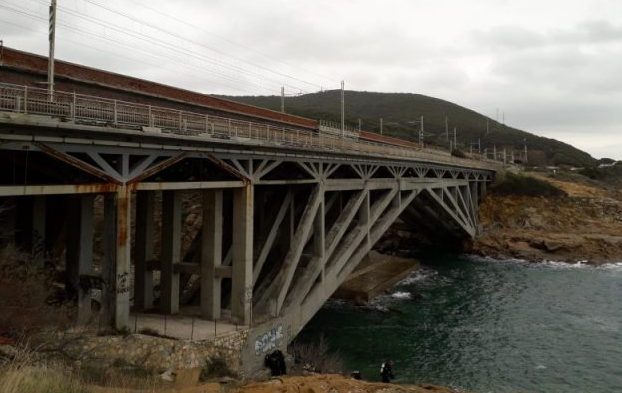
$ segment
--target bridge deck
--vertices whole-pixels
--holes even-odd
[[[247,146],[267,146],[279,149],[328,152],[359,156],[364,155],[380,158],[437,163],[469,168],[491,169],[495,163],[485,160],[464,159],[451,156],[448,152],[430,149],[400,147],[284,126],[280,127],[260,122],[255,122],[178,110],[65,92],[55,92],[53,97],[44,89],[0,83],[0,111],[19,113],[26,116],[5,118],[1,123],[10,124],[41,125],[86,131],[99,129],[114,130],[120,133],[149,136],[173,137],[181,141],[186,140],[222,143],[226,141]],[[40,116],[48,116],[52,118],[48,121],[41,121]]]

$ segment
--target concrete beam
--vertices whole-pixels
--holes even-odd
[[[138,183],[135,188],[142,191],[169,190],[181,190],[204,189],[213,189],[236,188],[244,187],[244,182],[236,180],[232,181],[213,181],[191,182],[152,182]]]
[[[45,195],[83,194],[104,193],[112,193],[117,191],[117,186],[112,184],[107,183],[105,184],[94,183],[92,184],[68,185],[36,185],[14,186],[0,186],[0,197],[11,196]]]

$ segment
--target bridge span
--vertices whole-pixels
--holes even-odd
[[[494,166],[487,162],[453,157],[447,153],[367,142],[360,139],[322,133],[250,114],[244,119],[76,93],[59,91],[52,96],[37,87],[2,83],[0,93],[0,203],[13,207],[2,225],[13,231],[15,243],[31,250],[33,264],[52,257],[64,261],[66,286],[76,294],[78,322],[89,323],[96,314],[118,330],[130,327],[130,310],[156,310],[163,314],[178,314],[193,297],[204,320],[229,320],[250,329],[245,362],[256,363],[268,349],[285,346],[311,318],[397,219],[421,230],[465,239],[478,234],[478,203],[494,175]],[[94,290],[99,292],[100,309],[92,307]]]

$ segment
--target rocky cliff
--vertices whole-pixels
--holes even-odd
[[[622,262],[622,192],[605,184],[575,178],[531,173],[530,176],[546,181],[565,192],[568,196],[552,197],[539,197],[515,195],[500,195],[492,191],[482,202],[480,212],[483,234],[473,243],[472,252],[482,255],[501,258],[513,257],[533,261],[549,260],[573,262],[582,261],[595,264],[611,262]]]

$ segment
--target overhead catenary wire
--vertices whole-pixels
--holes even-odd
[[[151,36],[143,33],[130,30],[123,26],[102,20],[98,18],[64,7],[57,7],[64,12],[87,21],[94,23],[100,26],[148,43],[157,47],[160,47],[213,65],[219,67],[263,79],[275,84],[275,86],[281,86],[281,81],[273,79],[259,73],[219,60],[214,59],[210,57],[172,43],[157,39],[155,39]],[[297,86],[286,84],[290,88],[298,90],[303,90]],[[144,25],[155,30],[164,31],[149,24]],[[38,0],[42,4],[46,2],[43,0]],[[176,36],[183,41],[185,38]],[[129,20],[134,20],[133,18],[128,16]]]
[[[241,92],[248,92],[248,88],[247,83],[269,92],[273,92],[274,90],[251,81],[247,81],[242,84],[240,80],[219,72],[213,70],[201,68],[190,63],[181,61],[177,58],[168,56],[158,55],[138,47],[127,44],[127,42],[116,40],[107,36],[102,36],[84,29],[59,22],[57,25],[66,29],[80,33],[89,35],[97,39],[114,43],[121,46],[140,52],[155,59],[163,59],[168,61],[177,63],[187,68],[191,68],[202,73],[209,73],[238,85],[235,86],[230,83],[225,83],[219,80],[217,82]],[[0,5],[1,8],[38,20],[47,21],[47,19],[38,15],[30,13],[26,11],[9,7],[4,5]],[[143,64],[146,62],[142,59],[133,59],[122,54],[108,51],[116,56],[122,57]],[[83,42],[71,41],[75,44],[93,49],[102,51],[102,48],[95,48]],[[157,64],[153,63],[148,63],[156,67],[170,69],[161,63]],[[8,22],[21,28],[23,26]],[[31,29],[23,28],[26,30],[31,31]],[[71,39],[63,38],[68,41]]]
[[[200,47],[210,50],[219,54],[250,65],[268,72],[309,85],[317,88],[321,88],[321,85],[301,79],[297,77],[283,73],[261,65],[247,61],[245,59],[230,55],[218,49],[209,46],[197,41],[188,39],[187,37],[183,37],[176,33],[172,32],[123,12],[111,8],[92,0],[83,0],[86,2],[101,8],[107,11],[124,17],[130,20],[148,27],[168,35],[184,41],[189,42]],[[297,89],[301,88],[288,84],[288,86]]]
[[[196,29],[204,33],[218,38],[228,43],[252,52],[257,54],[269,61],[282,64],[288,67],[299,69],[311,75],[317,76],[321,78],[325,81],[332,82],[331,77],[312,71],[300,66],[293,65],[280,59],[276,59],[259,51],[254,48],[229,39],[225,37],[202,28],[182,19],[163,12],[146,4],[142,1],[135,1],[135,3],[140,3],[145,8],[161,16],[175,21]]]

